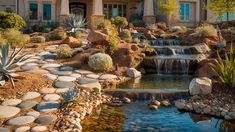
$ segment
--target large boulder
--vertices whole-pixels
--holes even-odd
[[[88,42],[89,41],[93,43],[105,41],[107,40],[108,35],[105,34],[99,31],[93,30],[89,33],[87,40],[88,38]]]
[[[190,49],[193,53],[198,54],[206,54],[210,52],[211,50],[208,45],[204,43],[199,43],[201,44],[197,44],[191,48]]]
[[[212,91],[212,83],[211,79],[210,79],[206,77],[203,77],[199,78],[194,78],[190,83],[189,87],[190,95],[203,95],[210,94]]]
[[[134,68],[131,68],[127,70],[126,73],[129,77],[133,78],[137,78],[141,76],[141,72],[140,72]]]
[[[207,59],[200,61],[198,64],[199,68],[195,71],[197,72],[195,72],[196,76],[201,77],[206,77],[211,78],[215,76],[216,76],[215,72],[213,71],[210,65],[212,64],[216,66],[218,66],[219,63],[218,62],[216,59]]]
[[[67,37],[63,42],[63,43],[67,44],[72,48],[78,47],[82,46],[82,42],[79,40],[75,38],[70,36],[71,37]]]

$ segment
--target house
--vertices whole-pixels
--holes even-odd
[[[17,12],[17,1],[15,0],[0,0],[0,11],[15,12]]]
[[[13,2],[18,6],[13,9],[19,14],[25,18],[32,23],[39,24],[50,22],[57,22],[66,16],[72,13],[82,15],[85,19],[86,17],[89,27],[94,28],[101,22],[105,19],[109,19],[116,16],[120,16],[127,17],[128,20],[131,21],[134,19],[143,19],[145,23],[150,24],[155,23],[156,20],[158,20],[157,14],[161,14],[161,12],[157,12],[156,5],[156,0],[14,0],[17,2]],[[179,4],[180,6],[179,10],[175,14],[175,20],[177,20],[176,25],[188,26],[190,27],[194,26],[200,22],[202,18],[201,11],[201,0],[179,0]],[[0,5],[8,1],[15,1],[13,0],[0,0]]]

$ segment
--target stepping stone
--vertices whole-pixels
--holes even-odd
[[[43,59],[39,56],[34,56],[30,58],[33,59],[39,59],[37,60]]]
[[[45,60],[48,59],[53,59],[57,58],[57,54],[55,53],[48,53],[50,54],[46,54],[42,56]]]
[[[67,76],[59,76],[57,80],[60,81],[71,82],[76,80],[76,78],[75,77]]]
[[[15,106],[21,103],[23,101],[19,99],[7,99],[9,100],[5,100],[2,104],[2,105],[7,106]]]
[[[54,71],[59,71],[59,68],[57,67],[49,68],[51,67],[47,68],[44,68],[47,70],[51,72]]]
[[[57,75],[51,74],[45,74],[42,76],[44,76],[51,80],[56,80],[57,79]]]
[[[75,72],[83,75],[92,74],[93,74],[93,72],[86,70],[75,70]]]
[[[30,71],[33,70],[38,69],[38,66],[30,66],[24,65],[26,66],[22,66],[21,68],[26,71]]]
[[[75,73],[70,75],[70,76],[77,78],[81,78],[81,74],[77,74]]]
[[[51,112],[56,110],[59,109],[60,105],[59,103],[55,102],[45,102],[38,104],[36,110],[40,112]]]
[[[48,74],[49,72],[49,71],[41,69],[36,69],[30,72],[32,72],[38,74]]]
[[[89,74],[85,76],[88,78],[97,79],[101,76],[100,75],[96,74]]]
[[[42,132],[47,131],[47,127],[45,126],[36,126],[32,128],[31,131],[34,132]]]
[[[48,54],[50,54],[50,52],[46,51],[44,51],[40,53],[37,55],[42,56]]]
[[[25,100],[29,100],[34,99],[40,97],[40,93],[36,92],[27,92],[27,93],[23,95],[22,100],[24,101]]]
[[[22,116],[18,117],[11,119],[6,122],[7,125],[24,125],[34,122],[35,118],[36,117],[30,116]]]
[[[37,105],[38,103],[38,102],[31,100],[27,100],[29,101],[25,101],[21,103],[18,105],[16,106],[22,109],[30,109]]]
[[[41,67],[44,68],[53,68],[60,67],[62,65],[58,64],[45,64]]]
[[[56,90],[56,93],[59,94],[64,93],[72,89],[70,88],[60,88]]]
[[[80,85],[92,83],[97,83],[99,81],[95,79],[85,78],[83,78],[78,81],[78,82]]]
[[[56,101],[60,99],[60,96],[57,94],[48,94],[46,95],[42,98],[46,101]]]
[[[116,79],[118,77],[116,75],[110,74],[105,74],[103,75],[102,75],[98,78],[101,80],[107,80]]]
[[[78,87],[85,90],[90,91],[95,91],[100,92],[102,87],[101,88],[101,84],[98,82],[94,83],[92,83],[80,85]]]
[[[8,118],[12,117],[16,115],[20,112],[20,109],[16,107],[10,106],[0,106],[0,119],[4,118]]]
[[[60,71],[73,71],[74,68],[70,66],[64,66],[60,68]]]
[[[20,127],[14,130],[14,132],[28,132],[29,131],[31,127],[27,126],[24,126]]]
[[[40,116],[40,113],[36,111],[33,111],[26,113],[26,116],[32,116],[36,118]]]
[[[68,76],[72,74],[72,72],[70,71],[59,71],[53,70],[52,69],[51,74],[62,76]]]
[[[8,128],[6,128],[0,127],[0,132],[10,132]]]
[[[49,123],[53,122],[57,120],[57,116],[53,115],[46,115],[42,116],[36,119],[35,122],[36,123],[41,124],[45,123]]]
[[[39,64],[37,63],[26,63],[25,66],[37,66]]]
[[[54,88],[43,88],[38,91],[42,94],[50,94],[55,93],[56,89]]]
[[[43,61],[50,62],[54,62],[56,60],[52,59],[46,59]]]
[[[73,82],[68,82],[60,81],[56,81],[54,85],[55,85],[56,88],[73,88],[74,86]]]

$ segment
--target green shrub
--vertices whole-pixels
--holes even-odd
[[[131,22],[135,27],[145,27],[145,24],[143,20],[135,20]]]
[[[119,32],[127,26],[128,26],[128,22],[126,18],[124,17],[122,17],[118,16],[114,18],[113,23],[114,24],[115,24],[118,29]]]
[[[219,78],[220,81],[226,85],[231,88],[235,88],[235,59],[233,55],[233,48],[231,44],[230,54],[225,53],[225,60],[223,60],[220,56],[218,52],[218,58],[219,64],[217,65],[211,64],[211,67],[214,72]]]
[[[63,58],[61,59],[65,58],[69,58],[72,57],[73,53],[73,49],[72,48],[71,49],[69,45],[65,44],[61,45],[60,45],[57,50],[57,54],[58,58]]]
[[[14,13],[11,13],[0,11],[0,28],[5,28],[3,29],[10,28],[14,28],[19,30],[20,29],[24,28],[26,25],[26,23],[24,19],[20,16]]]
[[[77,31],[78,32],[73,33],[73,37],[77,39],[79,39],[81,36],[81,32]]]
[[[117,50],[119,42],[119,39],[117,35],[115,34],[110,34],[112,35],[108,35],[108,39],[109,45],[106,49],[108,53],[113,54],[115,50],[116,51]]]
[[[104,20],[104,21],[100,23],[97,27],[97,29],[107,29],[113,26],[112,25],[112,24],[110,20]]]
[[[32,37],[32,39],[31,39],[33,43],[45,43],[46,42],[46,38],[43,36],[34,36],[36,37]]]
[[[51,30],[51,28],[49,27],[43,27],[42,32],[45,33],[49,33]]]
[[[196,34],[203,37],[213,37],[217,36],[217,31],[213,25],[205,24],[203,25],[202,25],[196,28],[195,31]]]
[[[90,67],[94,70],[101,71],[110,71],[112,69],[113,65],[112,59],[109,55],[101,53],[96,53],[98,54],[95,54],[89,57],[89,59],[88,63]]]
[[[120,38],[125,41],[127,42],[131,42],[132,38],[131,33],[129,30],[123,30],[123,31],[119,33]]]
[[[62,29],[56,29],[56,31],[55,29],[51,35],[50,34],[50,39],[53,40],[62,40],[66,38],[67,37],[67,33]]]

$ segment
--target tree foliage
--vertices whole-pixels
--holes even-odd
[[[160,0],[158,1],[159,9],[163,14],[168,15],[173,15],[177,10],[178,12],[179,6],[179,4],[177,0]]]

